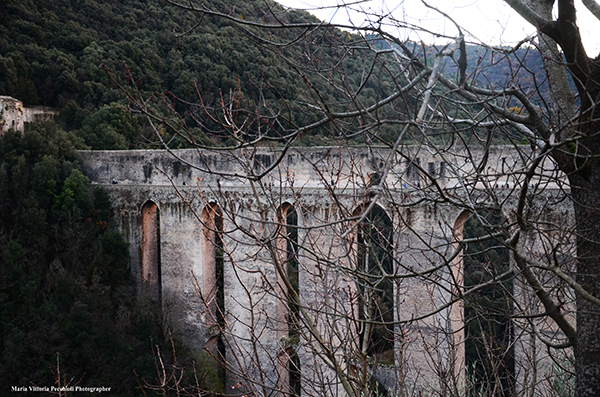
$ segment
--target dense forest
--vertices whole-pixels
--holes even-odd
[[[206,21],[190,35],[179,37],[174,33],[189,29],[195,22],[195,16],[156,0],[97,1],[91,0],[11,1],[0,2],[0,94],[13,96],[23,101],[25,105],[46,105],[62,110],[61,126],[82,138],[84,144],[95,149],[119,149],[152,147],[152,139],[125,109],[127,104],[122,93],[109,80],[107,70],[119,81],[125,83],[129,71],[139,82],[138,87],[148,96],[165,93],[184,101],[198,101],[196,86],[207,104],[214,102],[223,94],[239,87],[249,96],[265,93],[265,80],[278,89],[265,95],[293,97],[297,94],[290,68],[274,54],[251,43],[250,39],[227,23],[216,19]],[[258,3],[243,2],[235,7],[238,14],[259,17],[263,14]],[[312,17],[307,14],[289,11],[285,13],[290,20]]]
[[[288,64],[281,55],[300,60],[308,67],[317,60],[322,71],[330,65],[343,65],[332,78],[360,82],[369,63],[368,51],[335,51],[334,41],[352,41],[356,38],[338,31],[324,31],[319,43],[300,42],[284,48],[277,54],[261,46],[249,35],[225,20],[207,16],[189,35],[180,35],[196,25],[199,15],[180,10],[160,0],[57,0],[37,1],[6,0],[0,3],[0,95],[10,95],[23,101],[25,105],[47,105],[62,110],[61,127],[79,137],[82,146],[97,149],[155,148],[154,138],[146,126],[128,112],[125,96],[110,79],[107,70],[118,81],[126,86],[129,72],[144,96],[157,98],[166,95],[176,101],[183,114],[194,108],[184,104],[199,102],[199,93],[204,104],[210,106],[233,90],[241,92],[249,108],[268,103],[274,113],[282,112],[277,104],[286,99],[301,103],[306,87],[301,70]],[[543,87],[543,74],[538,54],[523,47],[508,60],[486,48],[470,46],[468,50],[470,81],[489,86],[501,86],[519,70],[519,86]],[[261,1],[231,2],[218,0],[218,6],[241,18],[268,21],[271,9],[288,22],[316,21],[311,15]],[[388,62],[387,69],[373,70],[374,75],[388,73],[376,85],[368,84],[359,92],[360,99],[367,105],[387,94],[394,84],[393,62]],[[309,108],[290,109],[287,127],[305,124],[316,117]],[[203,131],[197,131],[200,142],[219,146],[223,138],[208,125],[201,125]],[[320,130],[303,138],[302,144],[327,144],[328,131]],[[310,84],[316,84],[325,99],[344,101],[334,89],[315,80]],[[296,32],[281,30],[273,33],[282,43],[293,38]],[[436,49],[424,46],[420,51],[426,61]],[[455,65],[449,61],[446,69],[452,73]],[[415,108],[407,97],[407,112]],[[182,147],[186,142],[175,141],[173,147]],[[474,69],[481,64],[491,65],[485,69]]]
[[[134,367],[142,376],[154,379],[154,364],[152,343],[161,343],[160,314],[152,305],[134,299],[134,286],[129,276],[128,261],[129,257],[128,244],[112,227],[109,200],[102,190],[89,190],[87,178],[78,170],[78,156],[70,135],[51,122],[31,125],[25,134],[10,131],[0,138],[0,317],[0,394],[6,394],[12,386],[31,386],[48,387],[57,385],[58,370],[71,385],[92,386],[106,385],[119,395],[131,395],[135,389]]]

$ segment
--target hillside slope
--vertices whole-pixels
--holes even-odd
[[[10,95],[23,101],[25,105],[46,105],[62,110],[61,125],[81,138],[81,146],[97,149],[118,149],[156,147],[152,134],[137,117],[126,111],[127,103],[124,96],[110,80],[104,65],[117,80],[126,85],[128,69],[145,97],[158,97],[165,93],[179,100],[177,110],[187,114],[191,109],[181,104],[199,102],[199,93],[205,106],[215,105],[231,92],[239,92],[248,111],[267,104],[273,113],[290,112],[282,129],[314,121],[317,115],[305,102],[314,101],[307,89],[307,81],[313,78],[314,70],[322,71],[326,78],[310,81],[326,101],[343,109],[355,99],[342,97],[326,80],[331,79],[343,87],[345,78],[355,87],[360,86],[373,55],[364,50],[338,51],[330,44],[354,39],[338,31],[324,31],[319,42],[302,42],[280,49],[283,54],[308,67],[304,77],[279,55],[261,46],[229,22],[208,16],[188,35],[179,35],[197,24],[199,16],[173,7],[161,0],[6,0],[0,3],[0,95]],[[483,48],[470,47],[468,53],[470,66],[486,65],[471,76],[471,82],[494,86],[504,84],[514,73],[520,72],[519,83],[531,87],[541,86],[545,94],[543,69],[535,51],[519,50],[510,62],[495,62],[493,53]],[[393,61],[370,72],[372,76],[383,76],[366,83],[357,98],[367,105],[384,96],[400,81]],[[262,1],[231,2],[218,0],[220,7],[241,18],[264,20],[269,17]],[[286,10],[274,3],[269,4],[289,22],[316,21],[314,17],[303,11]],[[335,131],[318,130],[304,137],[303,144],[324,144]],[[215,133],[208,137],[200,133],[198,139],[209,144],[220,144],[222,137]],[[272,34],[280,41],[293,38],[294,32],[279,29]],[[249,135],[261,127],[255,123],[247,125]],[[282,104],[285,99],[297,104],[288,110]],[[426,46],[423,53],[431,55],[435,49]],[[201,125],[204,132],[212,131],[211,125]],[[186,146],[185,142],[175,140],[175,146]],[[415,108],[408,102],[405,112]],[[447,70],[452,73],[452,62],[448,62]],[[328,75],[329,66],[338,68]]]

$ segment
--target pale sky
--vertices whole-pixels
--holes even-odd
[[[421,0],[374,0],[366,1],[338,0],[277,0],[281,3],[289,7],[306,9],[321,19],[346,24],[350,19],[356,26],[365,22],[365,12],[381,15],[383,11],[391,14],[399,21],[425,27],[431,30],[451,36],[457,36],[457,31],[452,23],[433,10],[426,9]],[[449,15],[468,32],[468,40],[485,42],[492,45],[511,45],[534,33],[535,29],[527,23],[502,0],[426,0],[429,4],[438,8]],[[575,0],[579,25],[588,56],[595,57],[600,49],[600,21],[594,18],[579,0]],[[434,38],[415,30],[405,29],[394,29],[390,26],[387,31],[396,33],[400,37],[439,43],[446,42],[447,39]],[[333,6],[344,3],[352,5],[345,9],[338,9]],[[323,6],[331,8],[318,9]]]

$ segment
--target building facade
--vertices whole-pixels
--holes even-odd
[[[33,122],[37,122],[45,120],[49,120],[58,116],[58,111],[55,110],[48,107],[39,106],[31,107],[24,107],[22,102],[10,96],[0,96],[0,136],[10,129],[21,132],[23,132],[25,127],[25,123]]]

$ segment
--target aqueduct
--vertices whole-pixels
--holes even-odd
[[[464,326],[460,288],[463,284],[459,243],[464,222],[476,202],[497,201],[508,215],[523,184],[523,167],[534,153],[500,145],[486,152],[452,153],[422,147],[406,148],[402,155],[383,148],[294,148],[282,150],[264,148],[230,151],[179,150],[175,151],[81,151],[84,172],[94,185],[103,186],[110,197],[119,228],[130,243],[131,269],[141,294],[161,303],[164,315],[175,333],[192,349],[218,352],[237,361],[228,374],[228,391],[240,385],[239,379],[256,378],[263,387],[297,394],[310,388],[320,395],[336,395],[341,388],[334,371],[314,354],[321,335],[333,356],[342,356],[350,334],[369,339],[361,330],[351,331],[359,319],[396,325],[372,330],[386,336],[373,355],[391,350],[393,367],[403,369],[390,377],[421,385],[432,379],[464,377]],[[542,175],[528,182],[537,190],[540,215],[569,221],[572,211],[559,178]],[[292,332],[300,309],[312,313],[314,332],[301,336]],[[379,291],[371,297],[380,301],[373,312],[363,298],[365,287]],[[517,360],[516,372],[522,383],[528,382],[528,363]],[[531,344],[518,347],[523,355],[531,354]],[[313,374],[307,385],[306,373]]]

